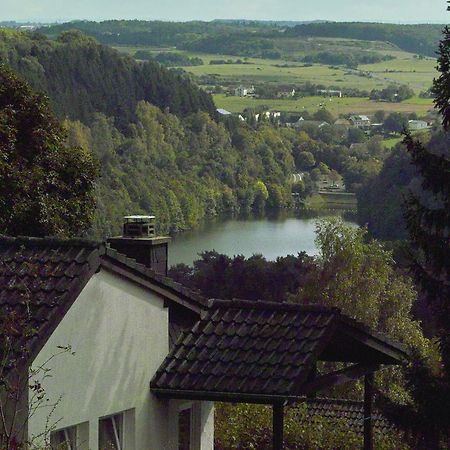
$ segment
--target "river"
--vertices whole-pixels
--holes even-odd
[[[263,255],[269,260],[273,260],[280,256],[284,256],[304,251],[311,255],[315,255],[318,251],[315,242],[315,226],[319,215],[308,213],[300,213],[296,215],[284,213],[276,216],[255,218],[255,217],[219,219],[212,221],[206,222],[194,230],[183,232],[174,236],[169,246],[169,265],[183,263],[191,265],[199,253],[205,250],[213,250],[231,256],[240,254],[247,257],[258,253]],[[344,222],[356,226],[352,220],[344,219]],[[327,215],[336,215],[335,211]],[[326,215],[321,213],[321,218]]]

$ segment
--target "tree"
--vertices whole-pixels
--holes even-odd
[[[43,95],[34,93],[28,85],[3,66],[0,67],[0,233],[12,235],[31,235],[35,236],[56,235],[80,235],[89,228],[95,208],[94,185],[97,174],[97,165],[92,156],[87,150],[80,148],[69,148],[64,143],[66,137],[64,131],[49,109],[48,101]]]
[[[298,154],[298,155],[296,159],[296,164],[298,169],[303,170],[308,170],[312,169],[315,165],[316,162],[314,156],[311,152],[307,151],[303,151]]]
[[[391,133],[400,133],[406,129],[407,129],[408,124],[406,116],[403,113],[393,112],[387,117],[384,123],[384,128],[386,132]]]
[[[397,411],[393,408],[402,423],[406,422],[413,432],[421,435],[421,448],[432,449],[441,449],[448,448],[450,441],[450,417],[448,413],[450,409],[450,335],[449,331],[450,317],[450,154],[449,150],[450,142],[449,130],[450,126],[450,28],[445,26],[439,48],[438,69],[441,75],[434,82],[435,105],[442,115],[443,132],[433,137],[427,145],[415,139],[407,131],[404,141],[412,160],[420,175],[420,184],[412,189],[405,205],[405,215],[412,246],[416,251],[413,257],[413,270],[428,301],[438,327],[437,336],[439,340],[443,363],[440,371],[436,374],[425,360],[418,358],[409,372],[409,381],[415,402],[415,408]]]

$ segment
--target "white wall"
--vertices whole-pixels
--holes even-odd
[[[60,401],[48,422],[58,429],[85,423],[81,429],[86,449],[98,450],[98,418],[126,411],[125,423],[133,424],[128,428],[136,428],[133,436],[125,436],[125,450],[169,449],[170,436],[178,432],[168,424],[178,425],[176,420],[169,420],[169,402],[156,399],[150,392],[149,382],[167,354],[169,349],[168,330],[168,311],[162,299],[119,277],[102,270],[92,278],[37,357],[33,366],[38,367],[59,351],[58,346],[71,345],[74,356],[66,353],[51,360],[49,364],[51,377],[42,381],[50,404]],[[48,427],[46,423],[51,407],[38,409],[29,424],[29,436],[37,436]],[[211,414],[210,410],[208,426],[204,430],[205,437],[211,434]],[[200,446],[202,450],[213,449],[211,441],[205,438],[208,444]]]

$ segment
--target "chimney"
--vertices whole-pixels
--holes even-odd
[[[168,244],[171,237],[157,237],[155,234],[155,216],[133,215],[135,216],[125,216],[123,226],[123,235],[119,237],[115,237],[107,239],[109,246],[121,253],[152,269],[159,274],[167,275],[168,267]]]

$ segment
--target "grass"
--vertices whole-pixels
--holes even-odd
[[[316,64],[310,67],[304,67],[302,63],[283,60],[274,60],[251,58],[246,59],[250,64],[211,65],[209,61],[218,59],[229,60],[243,59],[236,56],[208,54],[182,51],[173,48],[129,47],[114,47],[122,52],[133,54],[138,50],[148,50],[156,53],[162,51],[176,51],[191,57],[195,56],[200,58],[206,63],[200,66],[186,67],[185,70],[197,76],[210,75],[215,75],[224,83],[244,84],[271,83],[299,84],[309,81],[317,84],[332,85],[339,87],[356,87],[364,90],[379,89],[393,82],[408,84],[418,92],[429,88],[436,73],[435,69],[436,61],[430,58],[419,60],[409,53],[398,51],[390,51],[398,55],[398,59],[375,64],[360,66],[360,70],[369,72],[373,75],[369,77],[358,76],[356,72],[350,71],[343,67],[335,68],[326,65]],[[276,67],[285,64],[296,67]],[[301,53],[296,52],[296,56],[301,57]],[[385,53],[389,53],[386,49]]]
[[[360,73],[369,72],[370,76],[362,76],[343,67],[337,68],[318,64],[308,67],[299,62],[253,58],[245,58],[249,64],[232,64],[210,65],[211,60],[230,60],[244,59],[236,56],[209,54],[182,51],[174,48],[160,48],[140,46],[127,46],[115,47],[120,51],[133,55],[138,50],[148,50],[155,53],[163,51],[176,51],[190,57],[198,57],[205,61],[203,65],[183,68],[200,79],[204,76],[215,76],[215,84],[226,86],[261,84],[302,84],[308,82],[341,88],[356,88],[362,90],[380,89],[392,83],[408,84],[418,93],[429,88],[436,73],[436,60],[431,58],[418,59],[413,54],[402,51],[390,43],[361,41],[342,39],[307,38],[305,39],[277,39],[277,47],[285,46],[284,51],[292,57],[300,58],[309,51],[333,48],[337,51],[357,49],[363,49],[396,56],[394,60],[360,66]],[[317,110],[322,101],[330,111],[336,115],[354,113],[372,114],[376,111],[415,113],[423,115],[433,108],[432,100],[415,97],[401,103],[382,103],[370,101],[366,98],[342,98],[324,99],[320,97],[307,97],[296,100],[275,99],[271,100],[231,97],[223,95],[214,95],[216,106],[235,113],[242,112],[245,108],[264,105],[273,110],[300,113],[306,110],[313,112]],[[278,67],[286,64],[290,67]]]
[[[222,108],[234,113],[238,113],[249,107],[254,108],[258,106],[266,106],[271,110],[286,112],[300,113],[304,111],[314,112],[320,109],[320,103],[325,104],[327,109],[336,116],[340,114],[360,113],[371,114],[379,110],[383,110],[389,113],[395,111],[409,113],[415,112],[419,115],[423,115],[432,109],[432,101],[428,99],[424,99],[414,98],[401,103],[389,103],[372,101],[367,98],[358,97],[354,98],[340,98],[324,99],[321,97],[304,97],[296,100],[244,98],[220,94],[214,96],[214,100],[218,108]]]

